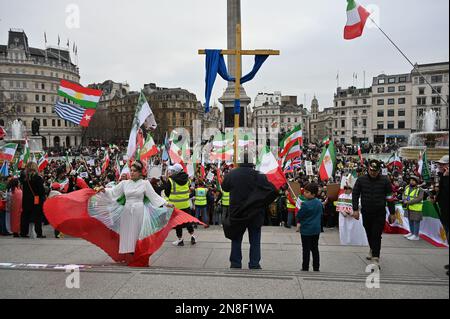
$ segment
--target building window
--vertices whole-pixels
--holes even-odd
[[[338,120],[335,120],[335,128],[339,127],[338,126]]]
[[[384,110],[378,110],[377,113],[377,117],[384,117]]]
[[[384,79],[379,79],[378,82],[378,84],[385,84],[385,79],[383,78]]]
[[[42,101],[45,102],[46,100],[46,99],[45,95],[42,95]]]
[[[363,104],[366,105],[367,103],[367,99],[363,99]]]
[[[390,129],[394,129],[395,127],[395,122],[391,121],[389,121],[388,124],[387,128]]]
[[[388,110],[388,117],[394,117],[395,115],[395,111],[393,110]]]
[[[341,127],[345,128],[345,123],[346,121],[345,120],[341,120]]]
[[[41,89],[44,90],[45,90],[45,85],[43,82],[41,85]]]
[[[406,104],[406,98],[399,98],[398,100],[398,104]]]
[[[345,101],[341,101],[341,106],[345,106],[346,105]]]
[[[395,83],[395,78],[389,78],[388,81],[389,84]]]
[[[356,115],[358,114],[358,111],[356,110],[355,109],[353,113]]]
[[[61,120],[58,119],[57,124],[58,122],[58,127],[61,127]]]
[[[425,79],[422,77],[420,77],[419,80],[419,84],[425,84]]]
[[[345,116],[346,114],[346,112],[345,111],[341,111],[341,115]]]
[[[384,122],[377,122],[377,129],[384,129]]]
[[[431,76],[431,83],[442,83],[443,81],[443,76],[441,75],[434,75],[436,76]]]
[[[367,119],[363,119],[363,127],[367,127]],[[365,133],[364,132],[364,134],[365,134]]]
[[[54,119],[52,119],[52,127],[55,127],[56,125],[56,120]]]
[[[418,88],[419,94],[420,95],[425,95],[425,89],[427,88],[422,87],[420,88]]]
[[[407,77],[405,76],[401,76],[403,77],[399,77],[399,83],[403,83],[407,81]]]
[[[35,101],[39,101],[39,95],[35,95]]]
[[[431,93],[436,94],[441,94],[442,92],[442,87],[440,86],[438,87],[433,87],[433,92]]]
[[[391,86],[392,87],[388,87],[388,92],[390,93],[394,93],[395,91],[395,87]]]
[[[42,113],[46,113],[46,107],[43,107],[42,109]]]
[[[421,98],[417,98],[417,105],[426,105],[427,101],[426,103],[427,98],[425,97],[419,97]]]
[[[377,101],[377,105],[384,105],[384,99],[378,99]]]
[[[352,119],[352,125],[353,127],[357,127],[358,126],[357,121],[357,119]]]
[[[400,129],[404,129],[405,127],[405,121],[399,121],[398,124],[398,128]]]
[[[395,99],[388,99],[388,105],[394,105],[395,103]]]
[[[406,90],[406,86],[399,86],[399,89],[397,89],[401,92],[407,91]]]
[[[43,119],[43,126],[46,127],[47,125],[47,119]]]
[[[345,131],[341,131],[341,135],[345,135]]]
[[[38,106],[36,106],[36,113],[40,113],[40,107]]]
[[[379,87],[377,90],[378,93],[384,93],[385,91],[384,87]]]
[[[363,109],[365,110],[362,110],[362,114],[367,114],[367,110]]]
[[[405,116],[406,114],[405,109],[399,109],[398,112],[398,116]]]
[[[432,105],[440,105],[441,103],[441,98],[439,97],[432,97]]]

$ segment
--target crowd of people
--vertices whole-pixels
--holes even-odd
[[[18,176],[3,177],[0,190],[3,197],[0,222],[2,235],[13,235],[17,237],[29,237],[29,223],[34,224],[36,234],[38,238],[45,238],[41,225],[47,223],[42,207],[46,199],[62,193],[68,193],[87,188],[98,190],[115,188],[122,181],[131,179],[131,171],[122,169],[127,165],[121,156],[126,150],[122,147],[105,147],[84,148],[76,157],[67,154],[49,154],[61,156],[57,158],[50,157],[48,166],[42,171],[38,170],[36,163],[30,162]],[[294,168],[285,175],[290,183],[298,183],[301,193],[295,195],[287,186],[279,191],[272,202],[266,207],[258,224],[292,228],[306,238],[302,238],[303,246],[312,251],[314,271],[319,269],[318,252],[317,215],[312,223],[313,234],[306,230],[308,222],[304,210],[308,210],[311,204],[299,205],[297,197],[302,199],[300,203],[305,203],[312,199],[321,204],[322,209],[319,227],[321,233],[326,228],[335,228],[348,221],[344,217],[351,217],[358,221],[360,208],[351,203],[354,192],[355,183],[348,183],[344,184],[346,198],[330,199],[327,188],[331,184],[340,184],[343,179],[350,175],[357,177],[366,176],[377,153],[381,151],[396,151],[396,145],[377,145],[367,144],[361,148],[366,159],[361,163],[356,146],[337,145],[336,169],[333,177],[325,181],[319,179],[319,160],[322,149],[320,144],[311,144],[303,149],[303,154]],[[198,164],[194,173],[187,174],[179,164],[171,165],[161,159],[161,153],[152,158],[151,166],[161,168],[161,176],[148,177],[145,168],[143,174],[150,182],[157,195],[167,200],[172,199],[175,207],[195,217],[206,225],[221,225],[225,217],[229,215],[230,205],[230,187],[225,187],[227,178],[235,167],[230,163],[207,163],[201,168]],[[408,237],[417,240],[420,227],[421,215],[417,205],[425,199],[448,204],[448,198],[442,195],[443,187],[448,190],[448,156],[447,165],[443,168],[445,160],[438,165],[432,165],[430,178],[424,181],[417,172],[418,165],[417,161],[402,160],[401,166],[390,166],[378,160],[379,175],[385,175],[392,196],[388,203],[391,211],[396,202],[408,206],[407,213],[410,220],[411,232]],[[380,226],[374,232],[361,239],[362,244],[369,244],[371,248],[370,258],[379,258],[379,249]],[[184,246],[182,230],[186,226],[191,237],[190,244],[196,244],[195,223],[176,227],[177,240],[173,244],[177,246]],[[239,268],[239,250],[241,238],[233,246],[231,265]],[[440,208],[442,222],[448,235],[448,213],[441,203]],[[251,268],[259,268],[259,254],[253,251]],[[313,175],[308,175],[306,169],[306,161],[312,162]],[[371,223],[366,210],[365,217],[363,207],[364,229],[368,229],[367,223]],[[252,230],[252,242],[260,242],[260,234]],[[108,152],[109,164],[104,168],[104,154]],[[308,259],[305,252],[303,269],[307,270]],[[55,229],[55,237],[60,239],[64,235]],[[189,194],[179,198],[179,205],[176,200],[180,193]],[[364,207],[364,194],[359,193],[363,202]],[[361,183],[356,184],[360,192]],[[419,189],[411,194],[412,189]]]

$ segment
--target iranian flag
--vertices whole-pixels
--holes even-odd
[[[298,141],[285,153],[284,158],[282,155],[283,160],[281,161],[284,163],[283,167],[285,167],[287,162],[300,158],[302,154],[302,151]]]
[[[322,181],[326,181],[332,177],[333,176],[336,163],[336,155],[335,151],[334,142],[330,140],[330,143],[328,147],[324,147],[322,154],[319,161],[319,172],[320,178]]]
[[[178,164],[176,163],[181,163],[183,162],[182,155],[182,150],[178,147],[174,141],[172,141],[169,151],[169,155],[172,162]]]
[[[232,145],[228,145],[221,148],[215,150],[211,152],[210,157],[210,161],[214,161],[218,160],[225,161],[231,161],[233,158],[234,153],[234,149]]]
[[[329,145],[330,141],[330,138],[329,137],[325,137],[322,141],[323,144],[325,145]]]
[[[26,164],[28,163],[30,156],[30,149],[28,144],[28,140],[26,140],[25,143],[23,152],[20,157],[18,164],[18,169],[24,169]]]
[[[370,13],[362,6],[357,3],[353,0],[347,0],[348,3],[347,8],[347,23],[344,30],[344,39],[351,40],[361,36],[363,32],[366,22],[370,15]]]
[[[448,241],[446,234],[439,217],[438,206],[427,200],[423,202],[422,215],[423,213],[423,220],[421,221],[419,234],[420,238],[437,247],[446,248],[448,247]],[[389,220],[389,216],[390,214],[388,208],[386,208],[386,219],[384,231],[385,233],[396,234],[405,234],[410,233],[409,221],[401,205],[395,205],[395,221],[391,224]]]
[[[8,143],[0,147],[0,160],[9,161],[10,163],[13,159],[15,155],[18,145],[19,144],[13,143]]]
[[[39,160],[38,161],[38,168],[39,172],[42,172],[48,165],[48,154],[44,153],[41,153],[41,156]]]
[[[281,141],[280,146],[281,152],[279,156],[283,157],[290,151],[292,147],[297,144],[300,146],[304,145],[303,144],[303,136],[300,124],[299,126],[297,126]]]
[[[360,161],[361,165],[364,166],[364,160],[362,154],[361,148],[359,144],[358,147],[358,154]]]
[[[269,147],[265,147],[262,151],[262,153],[257,166],[256,169],[266,175],[269,182],[273,184],[278,191],[287,181],[276,159],[269,149]]]
[[[403,165],[401,160],[397,153],[395,153],[391,155],[391,156],[388,160],[388,162],[387,167],[392,170],[392,169],[396,169],[400,171],[404,170],[403,169]]]
[[[152,129],[156,129],[157,125],[152,111],[142,91],[141,91],[133,122],[128,144],[127,155],[130,160],[135,155],[137,147],[137,141],[138,131],[145,122],[146,126]]]
[[[141,150],[140,151],[140,159],[142,160],[146,160],[155,155],[158,154],[158,149],[151,135],[149,134],[148,133],[147,138]]]
[[[106,150],[105,153],[104,162],[102,166],[102,174],[106,171],[109,166],[110,162],[110,158],[108,152],[108,150]]]
[[[429,181],[431,177],[428,160],[427,159],[427,153],[426,151],[424,152],[419,154],[418,169],[418,173],[422,178],[423,180],[427,182]]]
[[[102,92],[103,91],[84,87],[78,84],[64,80],[61,80],[60,85],[58,92],[58,96],[64,97],[81,106],[85,108],[90,108],[95,109],[102,95]]]

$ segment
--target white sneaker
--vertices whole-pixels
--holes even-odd
[[[183,239],[178,239],[172,243],[174,246],[184,246],[184,242]]]
[[[402,236],[406,238],[407,238],[413,235],[412,233],[408,233],[408,234]]]
[[[408,237],[408,240],[415,241],[419,241],[420,239],[420,237],[415,235]]]

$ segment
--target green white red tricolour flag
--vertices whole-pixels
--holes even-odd
[[[319,161],[319,174],[320,178],[322,181],[326,181],[332,177],[333,176],[336,165],[336,156],[334,143],[335,142],[331,141],[327,148],[326,146],[325,146]]]
[[[347,8],[347,23],[344,30],[344,39],[349,40],[354,39],[361,36],[363,32],[366,22],[370,15],[370,14],[363,6],[359,5],[356,1],[352,0],[347,0],[348,3]]]
[[[0,147],[0,159],[2,160],[11,162],[13,159],[15,155],[18,145],[19,144],[13,143],[8,143]]]
[[[18,169],[24,169],[26,164],[28,163],[30,156],[30,149],[28,143],[28,139],[26,139],[23,152],[20,157],[18,164]]]
[[[287,183],[287,181],[274,155],[270,151],[269,147],[265,147],[262,151],[262,153],[260,157],[259,162],[256,169],[266,175],[269,182],[273,184],[276,189],[278,190]]]

